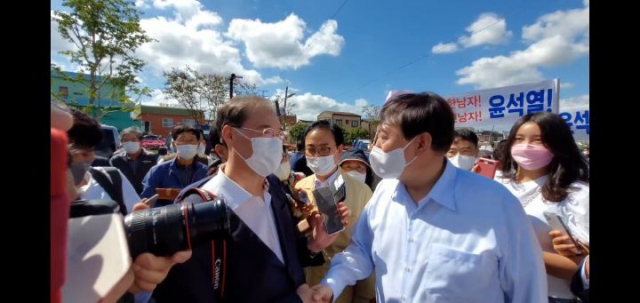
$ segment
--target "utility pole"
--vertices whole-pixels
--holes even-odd
[[[234,80],[237,78],[243,78],[242,76],[238,76],[234,74],[236,73],[232,73],[230,79],[230,99],[233,98],[233,94]]]

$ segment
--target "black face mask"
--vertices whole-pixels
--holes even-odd
[[[69,167],[73,176],[74,180],[74,183],[77,187],[82,181],[86,173],[89,169],[91,165],[85,162],[80,162],[78,163],[72,163]]]

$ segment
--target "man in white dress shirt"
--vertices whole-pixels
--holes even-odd
[[[498,183],[470,172],[456,168],[444,157],[454,137],[454,113],[444,99],[432,93],[413,94],[409,93],[392,97],[384,106],[381,113],[381,127],[369,158],[373,171],[385,180],[380,182],[356,224],[350,246],[342,253],[333,258],[330,271],[320,285],[314,287],[314,301],[327,300],[337,297],[345,287],[367,277],[375,270],[376,278],[376,296],[378,302],[458,302],[462,303],[485,302],[489,303],[512,302],[547,302],[546,280],[541,250],[529,221],[516,197]]]

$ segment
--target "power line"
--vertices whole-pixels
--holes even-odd
[[[332,97],[333,99],[337,99],[337,98],[349,93],[359,90],[369,85],[405,68],[414,64],[428,57],[435,51],[440,50],[446,46],[443,45],[426,54],[425,54],[414,60],[396,68],[374,79],[370,80],[359,86],[353,89],[348,90],[341,93]],[[497,21],[485,27],[470,33],[470,36],[481,32],[488,29],[504,20],[506,23],[506,16],[505,18]],[[525,10],[523,6],[520,9],[512,13],[507,15],[507,17],[512,17]]]
[[[348,1],[349,0],[345,0],[335,13],[332,15],[330,19],[334,19],[335,17],[340,11]]]
[[[329,19],[329,20],[334,19],[337,14],[338,14],[348,1],[349,0],[345,0],[341,5],[334,13]],[[304,49],[306,49],[312,45],[312,43],[310,43],[306,45],[305,44]]]

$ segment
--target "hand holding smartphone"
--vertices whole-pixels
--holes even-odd
[[[556,213],[548,212],[544,212],[543,214],[547,220],[547,221],[552,229],[561,231],[564,234],[568,235],[572,243],[576,247],[571,251],[577,255],[582,254],[584,252],[581,245],[576,241],[574,236],[571,233],[569,229],[564,222],[560,216]]]

